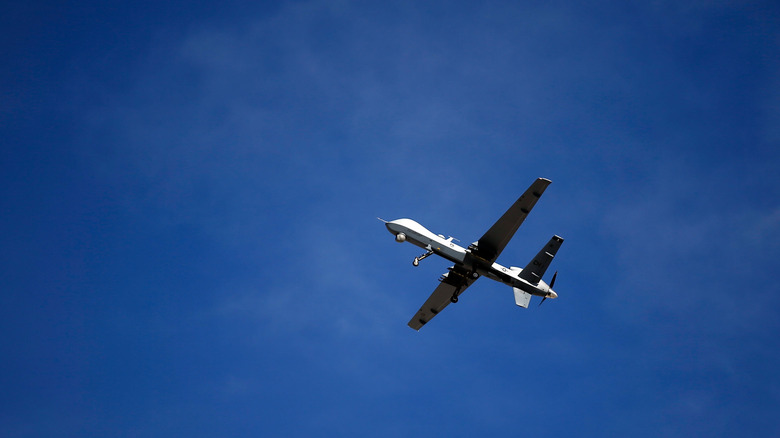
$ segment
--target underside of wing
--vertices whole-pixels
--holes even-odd
[[[449,272],[443,277],[440,284],[432,293],[413,318],[409,321],[408,326],[418,331],[449,304],[454,295],[459,295],[475,281],[464,272],[454,266],[449,268]]]
[[[495,261],[528,215],[551,181],[543,178],[538,178],[526,191],[483,236],[479,239],[475,254],[485,260],[491,263]]]

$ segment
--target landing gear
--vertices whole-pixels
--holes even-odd
[[[426,258],[434,253],[432,250],[428,250],[427,252],[419,256],[414,258],[413,262],[413,266],[418,266],[420,261]]]
[[[453,304],[458,302],[459,296],[461,292],[461,288],[457,288],[459,289],[456,289],[450,299],[450,302],[453,303]]]

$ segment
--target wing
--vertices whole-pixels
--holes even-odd
[[[559,236],[555,235],[550,240],[528,264],[518,276],[532,284],[538,284],[564,240],[564,239]]]
[[[538,178],[526,191],[483,236],[479,239],[477,248],[475,252],[478,256],[492,264],[498,257],[532,209],[551,181],[543,178]]]
[[[456,292],[460,294],[476,280],[468,276],[466,272],[459,269],[454,266],[449,268],[449,272],[443,276],[439,285],[433,292],[416,314],[409,322],[408,326],[418,331],[449,304],[452,297]]]

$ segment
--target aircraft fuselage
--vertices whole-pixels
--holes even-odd
[[[512,287],[520,289],[530,294],[548,298],[557,298],[557,294],[552,290],[548,284],[541,280],[537,284],[533,284],[519,277],[523,269],[515,267],[505,267],[497,263],[491,263],[475,255],[470,248],[465,248],[455,243],[453,237],[447,238],[433,233],[420,224],[413,220],[404,218],[386,222],[386,227],[396,238],[399,243],[407,241],[417,246],[442,257],[466,269],[476,278],[481,275]]]

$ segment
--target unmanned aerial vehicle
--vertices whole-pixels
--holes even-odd
[[[434,254],[442,257],[454,263],[439,279],[440,283],[420,309],[408,323],[409,327],[418,330],[438,314],[449,304],[458,302],[458,297],[481,276],[503,283],[513,288],[515,301],[518,306],[527,308],[533,295],[542,297],[540,304],[548,298],[557,298],[557,294],[553,289],[557,272],[553,276],[549,284],[545,283],[542,278],[561,245],[564,239],[555,235],[524,268],[503,266],[495,262],[499,256],[539,199],[551,181],[544,178],[538,178],[479,240],[464,248],[455,243],[453,238],[435,234],[413,220],[404,218],[391,221],[384,221],[388,230],[394,235],[397,242],[408,242],[425,249],[426,253],[414,258],[413,265],[418,266],[420,261]]]

